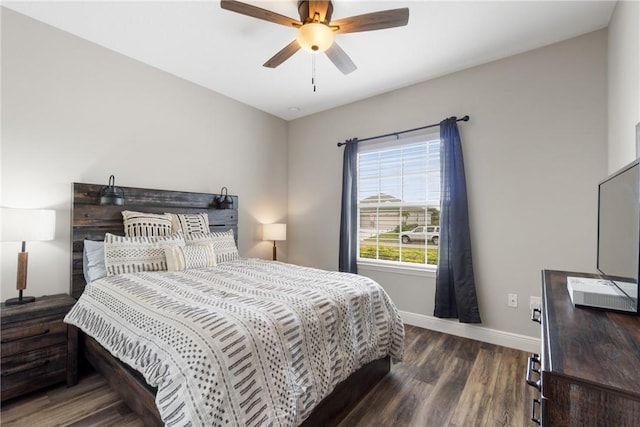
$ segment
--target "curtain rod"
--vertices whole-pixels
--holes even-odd
[[[362,139],[359,139],[358,142],[362,142],[382,138],[392,136],[398,137],[402,134],[439,126],[441,124],[438,123],[416,128],[391,133]],[[465,121],[465,122],[469,120],[469,115],[466,115],[460,119],[456,119],[456,121]],[[340,142],[336,145],[340,147],[348,142]]]

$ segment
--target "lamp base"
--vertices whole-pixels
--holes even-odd
[[[21,296],[23,297],[13,298],[8,299],[5,301],[5,305],[17,305],[36,302],[35,301],[35,297],[29,296]]]

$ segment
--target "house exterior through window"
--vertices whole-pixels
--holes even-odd
[[[359,148],[358,165],[358,260],[384,264],[436,267],[438,254],[440,209],[440,143],[438,130],[428,134],[378,143],[361,144]]]

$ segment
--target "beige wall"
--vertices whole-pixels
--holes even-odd
[[[240,198],[239,250],[242,256],[271,257],[270,243],[260,241],[260,222],[286,222],[287,188],[287,123],[280,119],[3,8],[2,13],[2,132],[1,169],[3,206],[51,208],[57,210],[57,236],[55,241],[28,243],[29,259],[28,295],[38,295],[68,292],[70,264],[70,198],[72,182],[106,183],[110,174],[114,174],[118,185],[218,193],[223,185]],[[16,259],[20,243],[2,243],[1,300],[15,295]],[[286,259],[286,242],[279,242],[279,258]]]
[[[603,30],[576,38],[294,121],[289,125],[289,261],[329,269],[337,269],[342,152],[335,143],[353,137],[367,137],[437,122],[451,115],[471,115],[471,121],[460,124],[466,165],[470,208],[470,222],[479,302],[484,328],[539,338],[539,329],[529,319],[529,296],[540,296],[540,271],[544,268],[595,271],[596,213],[596,183],[606,174],[607,58],[607,32]],[[433,316],[434,275],[360,268],[360,272],[376,279],[389,293],[401,310],[421,316]],[[507,307],[507,293],[518,293],[520,305],[517,309]]]
[[[635,125],[640,122],[640,1],[618,1],[609,25],[608,62],[608,138],[609,145],[608,156],[608,172],[613,172],[637,158],[640,154],[636,152]]]

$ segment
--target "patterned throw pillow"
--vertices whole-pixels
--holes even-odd
[[[214,267],[217,265],[216,260],[216,255],[212,244],[202,244],[200,245],[178,246],[164,247],[165,254],[167,261],[167,267],[169,271],[177,271],[196,268]]]
[[[156,271],[167,270],[167,263],[164,250],[164,247],[175,246],[184,246],[185,242],[181,233],[165,236],[135,237],[118,236],[106,232],[104,244],[106,271],[108,276],[119,274],[146,271]]]
[[[125,234],[128,237],[133,237],[166,236],[172,234],[172,217],[168,214],[158,214],[138,212],[126,210],[122,212]]]
[[[181,231],[186,237],[193,233],[209,233],[209,221],[207,212],[202,213],[190,214],[165,214],[170,216],[172,220],[172,225],[174,232]]]
[[[206,233],[194,233],[188,236],[186,241],[187,245],[191,245],[212,244],[216,255],[216,260],[218,264],[226,261],[230,261],[239,259],[239,256],[234,237],[233,229],[222,232]]]

